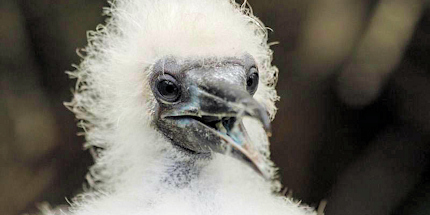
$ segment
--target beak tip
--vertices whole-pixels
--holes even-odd
[[[266,135],[269,137],[273,136],[272,135],[272,131],[270,122],[266,123],[264,123],[264,130],[266,131]]]

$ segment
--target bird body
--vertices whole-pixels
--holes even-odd
[[[270,159],[268,135],[269,129],[268,119],[274,117],[276,110],[274,103],[278,98],[274,89],[278,70],[271,64],[272,52],[267,42],[267,30],[246,5],[241,5],[229,0],[116,0],[104,11],[110,18],[96,30],[88,33],[88,46],[84,49],[83,60],[69,76],[78,79],[73,100],[66,104],[75,114],[85,132],[87,142],[85,146],[94,150],[95,164],[91,167],[88,177],[89,189],[72,200],[69,211],[59,213],[76,215],[99,214],[113,215],[168,214],[287,214],[292,215],[315,214],[310,208],[302,206],[292,200],[274,193],[280,189],[280,184],[275,179],[276,169]],[[259,77],[260,84],[252,81]]]

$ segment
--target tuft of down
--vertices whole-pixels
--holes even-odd
[[[75,113],[87,139],[85,146],[94,152],[95,164],[90,169],[88,176],[89,189],[72,200],[69,211],[45,212],[45,214],[102,215],[175,214],[248,214],[287,214],[291,215],[314,214],[313,210],[285,197],[274,194],[279,191],[280,184],[277,180],[267,181],[239,161],[226,155],[215,154],[212,160],[192,160],[177,149],[150,124],[153,119],[156,102],[149,85],[149,78],[154,64],[160,59],[167,56],[174,56],[180,59],[195,58],[216,58],[240,56],[246,53],[251,55],[257,63],[260,77],[260,85],[254,97],[267,111],[272,119],[277,111],[274,103],[278,98],[274,88],[277,80],[278,69],[271,65],[272,53],[267,42],[267,29],[252,13],[246,2],[238,4],[232,0],[115,0],[110,2],[110,7],[103,10],[108,17],[105,25],[99,25],[96,30],[88,32],[88,45],[81,51],[82,61],[75,71],[67,73],[73,78],[77,79],[73,100],[65,105]],[[245,126],[257,148],[270,163],[269,143],[265,132],[261,125],[251,120],[246,120]],[[201,169],[198,175],[190,180],[180,173],[172,175],[172,171],[179,163],[186,163],[191,169]],[[175,186],[181,181],[188,181],[187,186]],[[276,179],[276,168],[272,165],[272,177]]]

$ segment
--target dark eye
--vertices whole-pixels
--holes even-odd
[[[168,102],[173,102],[177,101],[179,97],[181,92],[179,87],[176,81],[172,76],[168,75],[164,75],[159,77],[159,81],[157,82],[156,87],[158,93],[161,98],[162,99]]]
[[[252,95],[256,92],[258,85],[259,81],[259,77],[258,72],[256,68],[251,68],[251,69],[247,78],[246,85],[247,83],[247,91]]]

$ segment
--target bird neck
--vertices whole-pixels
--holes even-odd
[[[167,154],[166,159],[169,159],[173,161],[173,165],[167,167],[165,177],[161,180],[168,185],[180,188],[185,187],[188,185],[199,176],[202,170],[208,163],[212,159],[212,155],[205,155],[191,154],[188,152],[181,152],[181,157],[176,154]]]

